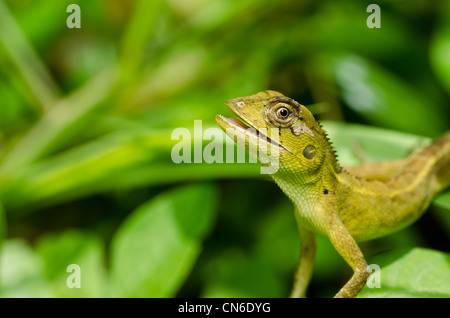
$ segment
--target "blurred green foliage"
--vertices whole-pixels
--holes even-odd
[[[447,298],[450,293],[450,272],[448,269],[450,262],[450,255],[422,248],[415,248],[406,250],[401,249],[373,257],[369,261],[373,264],[379,264],[380,268],[380,277],[382,282],[380,288],[368,288],[366,285],[357,297],[371,297],[386,298],[390,297],[405,298],[425,297],[438,298]]]
[[[142,1],[77,1],[81,9],[81,29],[69,29],[66,25],[68,1],[0,1],[0,240],[0,297],[168,297],[175,296],[228,297],[287,297],[298,255],[299,240],[291,203],[271,181],[261,175],[256,164],[173,164],[169,153],[177,141],[170,139],[174,127],[192,128],[195,120],[202,119],[204,128],[215,127],[214,117],[217,113],[230,114],[222,101],[274,88],[308,106],[324,123],[344,165],[359,164],[351,145],[358,141],[363,151],[376,160],[401,158],[450,128],[450,4],[445,1],[381,1],[381,29],[369,29],[366,25],[368,1],[168,0]],[[390,236],[360,245],[367,257],[392,249],[375,260],[381,264],[390,264],[383,273],[389,287],[388,292],[364,291],[363,296],[449,296],[449,291],[434,283],[437,277],[448,277],[450,244],[450,196],[448,192],[439,197],[428,213],[413,226]],[[318,237],[319,249],[309,295],[315,297],[332,296],[352,274],[326,238]],[[68,264],[80,265],[82,288],[69,290],[66,285]],[[423,272],[422,261],[442,272],[411,285],[409,279]],[[419,246],[436,251],[410,249]]]

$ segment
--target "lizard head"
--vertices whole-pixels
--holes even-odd
[[[221,128],[232,138],[244,138],[246,147],[252,150],[257,150],[266,143],[266,147],[277,150],[279,157],[280,172],[310,172],[317,171],[322,165],[327,155],[327,150],[332,148],[324,131],[314,118],[310,111],[304,106],[278,92],[269,90],[260,92],[254,95],[227,100],[226,105],[240,118],[226,118],[220,115],[216,115],[216,120]],[[244,124],[240,119],[249,125]]]

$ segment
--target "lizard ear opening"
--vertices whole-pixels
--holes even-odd
[[[315,158],[316,154],[316,148],[314,146],[310,145],[309,145],[304,149],[303,154],[303,156],[307,159],[311,160]]]

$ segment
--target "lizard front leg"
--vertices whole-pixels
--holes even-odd
[[[300,254],[298,263],[294,278],[294,284],[290,296],[292,298],[302,298],[306,297],[306,290],[310,281],[312,274],[315,260],[316,248],[316,243],[315,234],[311,231],[299,226],[299,231],[301,242]]]
[[[369,267],[361,251],[356,242],[345,227],[339,218],[335,215],[329,224],[328,236],[336,250],[352,268],[354,272],[353,276],[335,296],[337,298],[346,298],[355,297],[361,290],[364,286],[371,272]]]

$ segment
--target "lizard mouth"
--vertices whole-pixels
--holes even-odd
[[[284,150],[287,151],[287,149],[283,146],[277,142],[271,139],[267,136],[259,131],[258,129],[245,124],[245,123],[240,120],[236,118],[227,118],[221,115],[217,115],[216,120],[221,128],[226,131],[226,127],[232,127],[242,131],[246,134],[250,134],[265,142]]]

